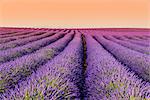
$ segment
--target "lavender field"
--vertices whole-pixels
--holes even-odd
[[[104,29],[60,29],[38,28],[0,28],[0,100],[150,100],[150,29]]]

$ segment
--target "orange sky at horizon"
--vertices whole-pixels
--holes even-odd
[[[0,0],[0,27],[36,27],[63,28],[110,28],[108,27],[114,28],[118,28],[122,27],[129,28],[150,28],[150,0]]]

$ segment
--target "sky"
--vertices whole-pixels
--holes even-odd
[[[0,27],[33,27],[58,28],[150,28],[150,0],[0,0]]]

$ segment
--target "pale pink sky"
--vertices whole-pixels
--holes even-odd
[[[62,28],[67,27],[69,28],[78,27],[127,27],[131,28],[138,27],[150,28],[150,0],[0,0],[0,26],[7,26],[28,27],[51,27]]]

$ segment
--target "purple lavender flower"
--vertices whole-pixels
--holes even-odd
[[[107,100],[112,100],[110,99],[116,100],[120,100],[133,98],[138,99],[138,98],[143,99],[145,98],[148,99],[150,95],[149,92],[150,94],[149,88],[150,90],[150,85],[149,83],[145,84],[141,82],[143,81],[137,77],[134,73],[135,72],[130,72],[128,68],[125,66],[124,66],[118,61],[108,52],[95,40],[90,36],[86,36],[87,46],[87,64],[88,64],[86,72],[87,74],[86,83],[88,86],[89,99],[92,100],[100,100],[98,99]]]

